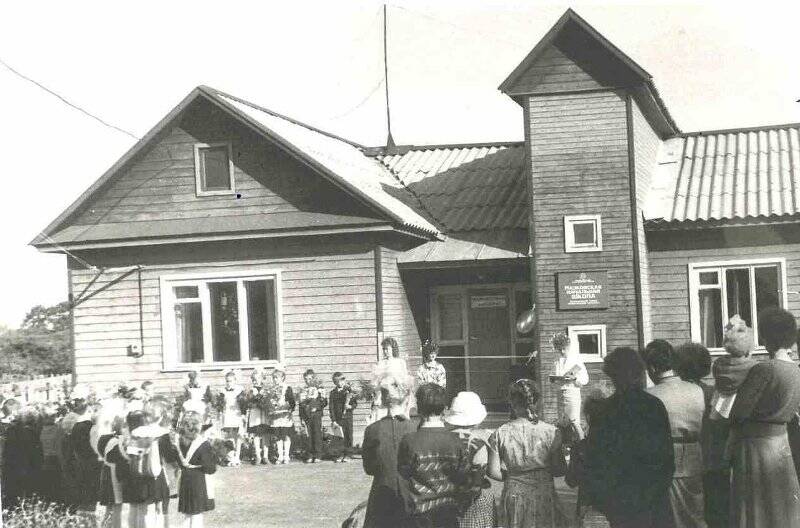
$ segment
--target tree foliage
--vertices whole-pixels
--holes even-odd
[[[19,329],[8,330],[0,334],[0,373],[13,379],[24,379],[39,375],[57,375],[71,372],[72,366],[70,344],[70,335],[72,330],[68,303],[64,302],[51,307],[35,306],[29,311]]]

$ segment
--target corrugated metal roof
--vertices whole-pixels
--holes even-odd
[[[524,177],[524,144],[513,144],[428,147],[413,148],[401,154],[378,156],[381,160],[419,200],[423,213],[446,233],[475,230],[527,228],[526,184]]]
[[[500,259],[513,259],[525,257],[528,250],[527,230],[521,229],[493,229],[489,230],[451,233],[444,241],[431,241],[403,253],[397,261],[401,264],[442,263],[460,261],[480,261]]]
[[[646,219],[666,222],[732,220],[778,217],[800,213],[800,124],[749,129],[729,130],[691,134],[665,141],[661,146],[657,168],[645,210]]]
[[[361,195],[369,202],[375,204],[406,227],[436,235],[440,234],[437,228],[406,204],[413,199],[399,181],[376,160],[366,156],[355,144],[284,117],[240,99],[206,87],[206,91],[252,120],[270,134],[287,143],[304,156],[309,158],[324,168],[350,191]]]
[[[526,185],[524,177],[524,144],[504,144],[436,146],[426,147],[402,147],[397,154],[377,156],[417,198],[421,212],[448,235],[444,241],[430,242],[406,252],[399,260],[401,264],[493,260],[525,257],[527,253],[527,226]]]

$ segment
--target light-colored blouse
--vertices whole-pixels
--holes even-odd
[[[418,385],[429,383],[434,383],[442,387],[446,387],[446,371],[443,365],[435,361],[431,367],[424,363],[418,368],[416,375]]]
[[[518,418],[500,426],[490,437],[488,442],[490,449],[497,452],[503,465],[511,475],[538,469],[551,467],[553,462],[560,453],[562,441],[561,435],[556,427],[543,421],[534,423],[526,418]]]

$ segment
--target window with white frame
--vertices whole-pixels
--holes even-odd
[[[599,324],[597,325],[576,325],[568,326],[567,332],[573,352],[577,352],[580,358],[585,362],[597,362],[602,361],[606,354],[606,325]]]
[[[280,360],[279,272],[232,274],[217,274],[166,276],[161,278],[162,321],[165,368],[193,365],[227,365]]]
[[[723,336],[724,328],[731,316],[739,315],[754,332],[755,341],[759,346],[763,346],[763,340],[759,334],[757,315],[763,309],[770,306],[785,307],[785,261],[781,259],[767,260],[701,263],[689,265],[691,328],[692,340],[701,343],[711,350],[721,351],[723,347]]]
[[[587,252],[602,251],[602,238],[601,215],[574,215],[574,216],[564,216],[564,230],[565,252]]]
[[[234,193],[234,172],[232,160],[230,143],[215,143],[211,144],[194,144],[194,155],[197,195],[202,196],[229,194]]]

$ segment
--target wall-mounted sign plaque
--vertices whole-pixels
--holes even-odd
[[[587,271],[585,272],[558,272],[556,278],[558,297],[558,310],[608,309],[607,275],[607,271]]]
[[[476,295],[470,297],[470,306],[472,309],[493,308],[501,308],[506,307],[507,303],[506,296],[503,294],[499,295]]]

